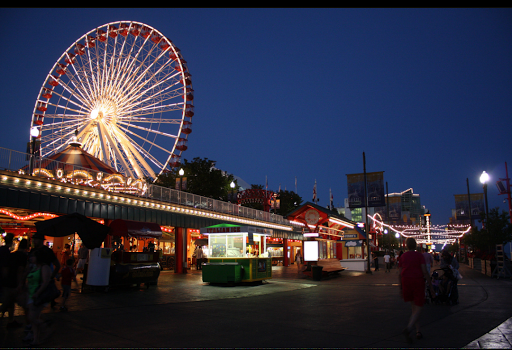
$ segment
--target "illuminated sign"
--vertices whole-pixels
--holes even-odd
[[[318,261],[319,254],[318,253],[318,241],[304,241],[304,261]]]
[[[315,232],[311,232],[307,233],[303,233],[303,236],[306,237],[318,237],[319,235],[319,233]]]

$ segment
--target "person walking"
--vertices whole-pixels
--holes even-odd
[[[47,323],[44,322],[41,317],[42,311],[47,304],[34,305],[34,301],[42,291],[44,291],[50,282],[52,273],[50,266],[45,262],[47,258],[45,253],[42,249],[38,249],[31,252],[29,259],[31,264],[31,268],[27,276],[28,300],[27,302],[29,310],[29,319],[32,326],[32,337],[26,337],[28,341],[32,340],[30,344],[32,346],[36,346],[40,345],[42,341],[46,339],[50,334]]]
[[[385,272],[390,272],[391,266],[391,256],[390,256],[388,251],[386,251],[386,253],[383,258],[384,258],[385,268]]]
[[[57,277],[57,281],[60,274],[61,265],[59,260],[53,251],[49,246],[44,244],[45,236],[39,232],[37,232],[33,235],[32,239],[34,246],[30,253],[34,253],[37,251],[42,251],[41,255],[42,263],[47,265],[50,267],[51,273],[50,279],[53,279]],[[56,306],[56,302],[54,300],[50,303],[52,308]]]
[[[69,258],[71,258],[71,248],[70,244],[66,243],[64,247],[64,249],[61,254],[60,264],[62,267],[66,266],[66,263]]]
[[[427,272],[424,256],[420,252],[416,251],[417,245],[415,238],[407,238],[405,243],[408,250],[400,257],[399,264],[399,283],[401,295],[404,301],[410,303],[411,307],[411,315],[408,324],[402,333],[408,342],[413,342],[410,334],[415,327],[416,330],[416,338],[420,340],[423,336],[420,329],[419,317],[425,301],[425,281],[427,281],[432,295],[435,295],[430,276]]]
[[[195,255],[196,257],[196,270],[202,270],[202,269],[203,251],[201,247],[199,245],[196,249]]]
[[[371,254],[373,254],[374,267],[374,271],[378,271],[379,269],[379,263],[377,254],[375,252]]]
[[[295,261],[297,265],[298,271],[302,270],[301,269],[302,259],[300,250],[298,250],[295,257]]]
[[[28,323],[28,311],[26,307],[26,302],[23,291],[24,281],[23,281],[28,259],[27,248],[28,250],[28,241],[23,238],[20,242],[16,251],[12,252],[7,256],[7,260],[3,270],[3,301],[0,307],[0,313],[3,314],[7,311],[9,315],[7,326],[7,328],[16,328],[23,325],[15,320],[14,319],[15,303],[24,309],[24,311],[27,325]]]
[[[77,273],[83,273],[88,258],[89,252],[89,250],[85,247],[83,243],[82,243],[77,253],[78,255],[78,262],[76,270]]]
[[[70,295],[72,281],[78,284],[76,277],[76,273],[72,266],[73,264],[73,259],[69,258],[66,262],[66,266],[62,269],[61,274],[62,298],[63,296],[62,304],[60,308],[61,311],[67,311],[66,302]]]
[[[432,265],[433,266],[434,261],[432,255],[424,248],[422,248],[422,253],[425,259],[426,268],[429,275],[430,275]]]

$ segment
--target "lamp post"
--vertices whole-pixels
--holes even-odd
[[[489,218],[488,210],[488,206],[487,187],[487,183],[489,180],[489,175],[484,171],[483,171],[480,177],[480,181],[483,185],[484,194],[485,200],[485,207],[486,213],[485,226],[489,225],[488,224],[488,216]]]
[[[180,168],[179,173],[180,178],[179,181],[179,188],[180,192],[182,190],[182,186],[184,171],[182,168]]]
[[[31,128],[30,133],[32,140],[30,162],[29,170],[29,174],[32,175],[34,170],[35,161],[36,153],[37,153],[36,146],[36,140],[39,135],[39,129],[35,126]]]
[[[234,195],[235,191],[234,189],[236,185],[235,184],[233,181],[230,184],[230,188],[231,188],[228,195],[228,202],[229,202],[233,203],[234,199]]]

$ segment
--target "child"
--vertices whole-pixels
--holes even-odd
[[[60,309],[62,311],[67,311],[65,304],[70,294],[71,288],[71,282],[73,281],[78,284],[76,278],[76,272],[72,267],[73,263],[73,259],[69,258],[66,262],[66,266],[61,270],[61,283],[63,290],[62,296],[63,300],[62,305]]]

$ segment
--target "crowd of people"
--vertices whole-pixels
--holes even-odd
[[[70,245],[66,244],[59,260],[51,248],[44,244],[45,236],[37,233],[33,235],[31,249],[27,239],[22,239],[19,243],[16,250],[12,251],[14,235],[8,232],[4,238],[5,245],[0,247],[0,312],[2,319],[7,312],[8,320],[6,325],[8,329],[23,327],[22,323],[17,322],[14,318],[15,304],[24,310],[25,330],[24,340],[28,346],[37,346],[47,339],[51,334],[51,321],[43,319],[42,312],[49,304],[53,308],[57,304],[54,299],[46,300],[47,292],[54,283],[56,279],[61,281],[62,291],[61,311],[67,311],[66,302],[70,295],[72,281],[77,282],[76,277],[75,260]],[[77,268],[83,272],[88,253],[87,248],[82,245],[78,253]]]

